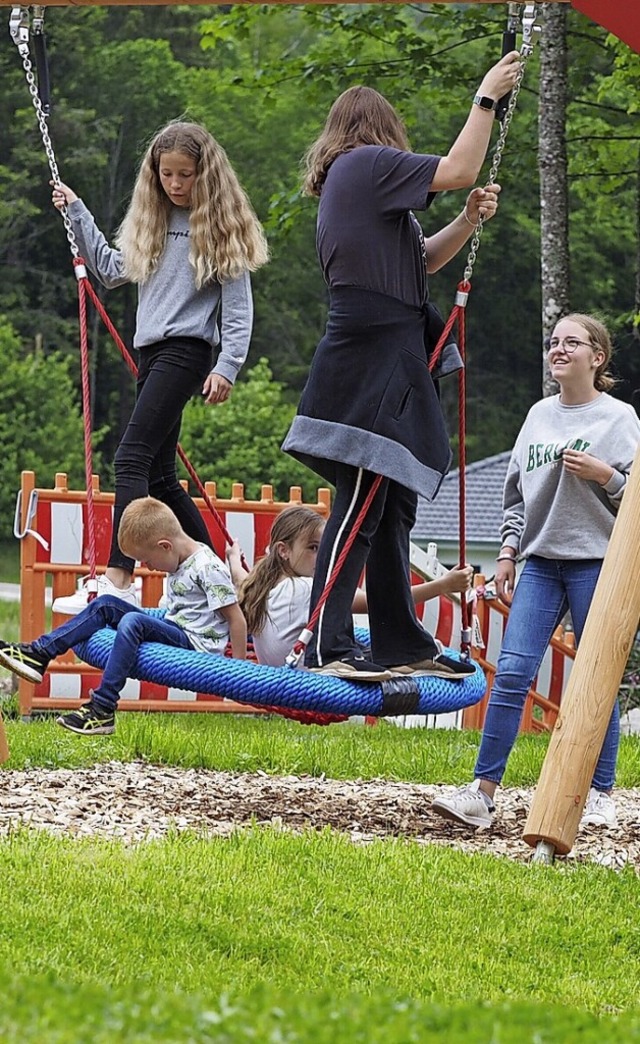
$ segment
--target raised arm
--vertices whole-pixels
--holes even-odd
[[[80,252],[92,274],[100,281],[105,288],[110,289],[130,282],[123,273],[122,255],[119,250],[110,247],[103,233],[99,230],[91,213],[82,201],[70,187],[62,183],[56,184],[51,183],[53,187],[52,196],[53,205],[59,210],[66,206]]]
[[[489,145],[495,114],[495,108],[486,108],[474,103],[463,128],[446,156],[441,157],[431,185],[431,191],[447,190],[470,187],[477,180]],[[520,55],[518,51],[512,51],[504,57],[486,73],[478,89],[476,98],[496,102],[514,87],[520,68]]]

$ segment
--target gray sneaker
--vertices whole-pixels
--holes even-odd
[[[432,802],[432,808],[435,813],[453,821],[477,828],[482,827],[486,828],[492,825],[495,809],[493,803],[489,806],[479,791],[480,785],[480,780],[476,780],[471,784],[460,788],[451,795],[437,798]]]

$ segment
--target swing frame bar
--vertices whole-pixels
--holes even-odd
[[[73,6],[173,6],[177,0],[137,0],[136,4],[132,5],[129,0],[47,0],[42,6],[46,7]],[[306,0],[311,3],[349,4],[358,3],[360,0]],[[497,4],[506,5],[510,0],[463,0],[469,4]],[[271,6],[280,6],[298,4],[300,0],[265,0]],[[210,0],[181,0],[186,6],[211,5]],[[389,2],[401,4],[408,0],[369,0],[372,4]],[[17,6],[13,0],[0,0],[0,7],[12,7]],[[233,0],[234,4],[250,5],[258,2],[258,0]],[[545,2],[571,4],[573,0],[545,0]],[[454,0],[429,0],[436,3],[450,3]],[[616,0],[609,0],[614,4]]]

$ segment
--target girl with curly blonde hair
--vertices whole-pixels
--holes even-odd
[[[135,562],[121,552],[116,538],[123,510],[133,500],[150,495],[170,506],[189,537],[212,546],[204,521],[176,477],[176,451],[183,409],[198,390],[212,406],[228,399],[238,373],[247,356],[253,320],[250,275],[269,259],[263,230],[223,148],[201,125],[174,121],[155,135],[143,157],[128,210],[116,237],[116,248],[110,247],[84,203],[71,188],[59,182],[53,186],[53,204],[59,209],[67,208],[80,251],[93,275],[108,289],[133,281],[139,288],[134,346],[140,350],[135,407],[115,456],[116,487],[111,550],[106,573],[99,580],[99,594],[110,594],[134,602],[136,595],[131,581]],[[55,601],[54,610],[75,616],[87,603],[85,591]]]

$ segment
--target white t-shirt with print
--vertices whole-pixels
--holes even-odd
[[[253,635],[254,647],[259,663],[274,666],[283,666],[285,661],[301,631],[308,624],[310,602],[313,579],[309,577],[296,577],[285,577],[273,588],[268,597],[266,621],[261,632]]]
[[[198,549],[183,562],[176,571],[167,575],[167,609],[165,619],[182,628],[187,634],[193,647],[199,651],[210,653],[223,653],[229,640],[229,624],[219,609],[236,603],[237,597],[227,565],[207,546],[199,543]]]

